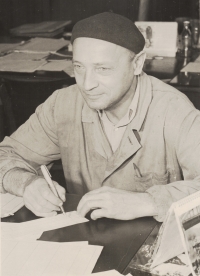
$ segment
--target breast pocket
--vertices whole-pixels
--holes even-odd
[[[151,187],[157,185],[165,185],[169,183],[169,172],[167,171],[164,175],[160,175],[156,173],[147,173],[143,175],[140,176],[136,175],[134,177],[134,185],[136,189],[136,191],[140,192],[144,192]]]

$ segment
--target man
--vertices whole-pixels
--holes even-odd
[[[119,15],[112,13],[102,13],[83,20],[77,23],[72,31],[73,59],[74,71],[77,85],[57,91],[50,96],[44,104],[38,107],[35,114],[10,137],[6,137],[1,146],[0,176],[2,192],[9,192],[23,197],[26,206],[38,216],[50,216],[56,213],[65,200],[65,189],[55,183],[60,198],[55,197],[45,180],[40,175],[40,165],[44,164],[49,165],[55,160],[61,158],[67,186],[69,192],[83,195],[78,207],[78,211],[83,217],[90,209],[92,219],[104,217],[126,220],[144,216],[153,216],[158,220],[162,222],[171,203],[200,189],[200,114],[182,93],[158,80],[143,73],[142,68],[146,57],[143,51],[144,43],[144,38],[133,23],[129,20]]]

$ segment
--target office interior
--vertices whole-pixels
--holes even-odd
[[[56,0],[0,0],[0,43],[5,43],[16,42],[27,40],[27,37],[16,37],[10,34],[10,30],[19,26],[26,24],[39,23],[45,21],[62,21],[69,20],[72,22],[65,27],[64,31],[55,38],[59,38],[70,39],[70,33],[75,23],[80,20],[95,14],[107,11],[117,13],[126,17],[133,21],[174,22],[179,18],[186,19],[199,19],[199,0],[193,0],[118,0]],[[57,89],[71,85],[75,83],[75,79],[62,73],[54,72],[49,73],[39,72],[36,78],[13,73],[5,74],[1,71],[1,90],[0,121],[0,142],[6,135],[10,135],[18,127],[26,121],[35,110],[37,106],[43,102]],[[185,61],[181,60],[167,58],[162,61],[146,61],[144,71],[161,79],[168,80],[172,79],[179,71]],[[200,109],[200,99],[198,91],[199,89],[198,85],[191,90],[188,84],[181,89],[193,102],[196,107]],[[55,170],[56,177],[64,186],[64,179],[59,175],[62,175],[61,170]],[[169,68],[166,67],[165,60]],[[195,79],[196,83],[200,81]],[[62,166],[58,165],[59,169]]]
[[[101,12],[110,11],[124,16],[135,22],[178,22],[178,24],[186,20],[200,20],[200,0],[0,0],[0,43],[13,43],[26,41],[32,37],[15,36],[11,35],[10,30],[19,26],[26,24],[39,23],[45,21],[64,21],[69,20],[72,22],[66,26],[63,31],[53,38],[60,39],[70,40],[70,34],[75,23],[80,20]],[[102,220],[88,224],[82,224],[80,227],[50,232],[42,236],[42,240],[61,241],[72,241],[89,239],[91,243],[97,244],[104,244],[107,246],[103,256],[95,268],[94,272],[115,268],[125,275],[130,272],[133,275],[149,276],[151,274],[136,271],[130,263],[134,256],[140,259],[136,254],[143,243],[144,246],[147,241],[151,243],[155,239],[160,227],[152,218],[143,218],[139,221],[124,222],[109,220]],[[75,78],[70,76],[64,72],[42,72],[26,73],[6,72],[0,71],[0,143],[5,136],[9,136],[33,114],[37,106],[46,100],[55,90],[75,84]],[[156,58],[146,59],[143,72],[156,77],[173,86],[189,97],[196,108],[200,110],[200,72],[180,72],[189,62],[194,62],[200,55],[200,47],[193,47],[191,55],[187,57],[180,57],[177,52],[174,57],[168,56],[163,56]],[[56,161],[51,169],[52,178],[65,188],[65,181],[61,161]],[[24,220],[35,219],[35,216],[25,211],[22,218],[21,214],[7,220],[11,222],[20,222]],[[71,197],[67,195],[68,204],[67,211],[73,211],[81,197]],[[180,24],[176,34],[180,36]],[[68,48],[65,53],[72,55]],[[200,22],[198,31],[200,36]]]

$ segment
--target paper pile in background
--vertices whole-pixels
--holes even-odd
[[[0,198],[1,202],[1,218],[6,217],[12,215],[17,211],[23,206],[24,206],[24,202],[22,197],[18,197],[9,193],[4,193],[6,194],[1,194]]]
[[[72,64],[71,57],[59,54],[57,51],[69,45],[69,41],[62,39],[38,38],[33,38],[20,44],[4,44],[2,47],[0,43],[0,71],[7,72],[32,73],[36,71],[48,71],[59,72],[63,71],[71,77],[74,77],[73,67]],[[56,60],[48,60],[48,56],[54,54],[54,59]],[[58,60],[55,59],[56,55],[58,58]]]
[[[25,36],[29,37],[33,37],[37,36],[42,37],[54,37],[59,34],[62,34],[66,26],[71,24],[71,21],[69,20],[67,21],[45,21],[38,23],[26,24],[10,29],[10,33],[15,36],[21,36],[25,37]]]
[[[26,275],[33,276],[46,276],[82,275],[91,273],[102,251],[103,247],[101,246],[88,245],[87,242],[71,242],[67,243],[49,242],[41,241],[27,242],[7,241],[3,241],[1,247],[1,271],[2,275],[7,276],[28,276]]]
[[[74,212],[68,212],[64,214],[60,214],[56,216],[38,219],[25,222],[17,223],[13,223],[1,222],[1,236],[2,240],[28,241],[32,241],[36,240],[41,236],[43,232],[68,226],[73,225],[80,223],[87,222],[88,220],[79,216],[76,211],[72,211]]]
[[[41,38],[35,37],[37,38],[33,38],[27,41],[26,41],[20,45],[18,45],[15,49],[16,52],[25,52],[34,53],[34,52],[38,53],[38,52],[42,53],[46,53],[55,52],[68,45],[69,45],[70,42],[69,41],[62,38],[60,39],[42,38]]]

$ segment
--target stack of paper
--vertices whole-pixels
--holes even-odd
[[[52,217],[38,219],[20,223],[1,223],[1,273],[5,276],[36,276],[47,276],[82,275],[91,273],[102,251],[103,247],[101,246],[88,245],[88,242],[72,242],[64,243],[40,241],[36,241],[44,231],[55,229],[89,221],[86,219],[81,217],[74,211]]]
[[[24,52],[35,52],[46,53],[55,52],[59,50],[65,46],[69,45],[69,41],[66,40],[62,38],[60,39],[41,38],[35,37],[37,38],[33,38],[20,45],[15,48],[15,51]]]
[[[59,34],[63,33],[65,27],[71,23],[71,21],[69,20],[67,21],[46,21],[38,23],[28,24],[22,25],[12,29],[10,31],[11,34],[16,36],[31,37],[37,36],[42,37],[54,37]]]
[[[24,242],[4,241],[2,242],[1,259],[1,271],[2,275],[7,276],[36,276],[34,275],[41,276],[39,275],[46,276],[83,275],[91,273],[100,255],[103,248],[102,246],[97,246],[89,245],[80,242],[70,243],[44,242],[45,241]]]
[[[74,212],[68,212],[64,214],[65,215],[61,214],[51,217],[43,218],[29,221],[20,223],[11,223],[1,222],[1,235],[2,239],[7,240],[13,240],[17,241],[21,240],[26,241],[24,240],[32,241],[36,240],[41,236],[43,232],[68,226],[73,225],[80,223],[86,222],[89,221],[85,218],[79,216],[76,211],[72,211]]]

